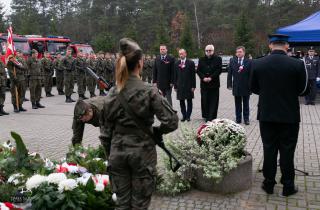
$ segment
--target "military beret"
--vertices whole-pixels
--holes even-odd
[[[286,42],[288,43],[289,36],[288,35],[280,34],[272,34],[268,36],[269,38],[269,43],[278,42]]]
[[[32,49],[31,51],[31,55],[32,54],[38,53],[38,51],[34,49]]]
[[[76,120],[80,120],[82,116],[86,114],[87,111],[91,108],[90,104],[87,103],[83,100],[78,100],[76,104],[75,103],[74,113],[74,117]]]
[[[315,51],[314,47],[312,45],[309,50],[310,51]]]

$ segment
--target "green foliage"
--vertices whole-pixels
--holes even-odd
[[[101,50],[105,52],[107,52],[114,51],[116,43],[114,39],[111,34],[107,33],[101,33],[99,34],[93,38],[92,44],[96,51],[100,51]]]
[[[58,191],[57,186],[51,185],[46,182],[40,185],[33,193],[33,195],[30,200],[31,200],[33,210],[51,210],[60,209],[61,203],[62,205],[61,200],[63,200],[63,198],[59,197],[62,194]],[[60,198],[59,200],[55,199],[58,197]]]
[[[20,135],[14,132],[11,132],[11,135],[14,140],[15,140],[16,144],[16,159],[18,166],[18,167],[22,167],[23,162],[28,156],[28,151],[23,141],[22,140]]]
[[[99,209],[110,210],[114,209],[115,205],[112,199],[112,193],[110,187],[106,187],[104,191],[100,192],[95,191],[95,185],[92,179],[91,177],[88,181],[86,187],[85,185],[87,197],[85,210],[94,210]]]
[[[180,48],[184,48],[187,51],[188,57],[192,58],[196,53],[195,50],[194,38],[193,37],[191,28],[191,24],[188,18],[189,17],[186,17],[183,24],[183,28],[180,40]]]
[[[238,20],[236,29],[235,34],[235,45],[238,46],[244,46],[246,49],[247,53],[252,53],[253,51],[254,44],[253,43],[252,30],[249,23],[248,18],[244,13],[241,13],[241,14]]]
[[[7,202],[11,201],[12,197],[13,196],[14,196],[17,190],[18,189],[14,186],[10,184],[8,184],[2,183],[4,184],[0,184],[0,202]]]

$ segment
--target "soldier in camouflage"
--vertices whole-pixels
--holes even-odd
[[[101,51],[99,51],[97,60],[96,65],[96,71],[98,76],[101,77],[105,79],[105,68],[104,53]],[[104,96],[106,95],[104,91],[101,87],[98,86],[98,87],[100,91],[100,96]]]
[[[50,53],[46,51],[45,53],[44,51],[44,58],[42,58],[41,63],[42,71],[44,75],[44,85],[47,98],[48,97],[50,97],[55,96],[50,92],[52,91],[53,81],[53,73],[54,75],[53,63],[50,56]]]
[[[29,70],[30,80],[30,97],[32,105],[32,109],[45,108],[45,106],[41,105],[40,102],[42,88],[41,85],[42,76],[41,69],[41,63],[39,59],[38,58],[38,53],[34,48],[31,52],[32,56],[27,60],[27,65]]]
[[[5,69],[5,67],[4,63],[0,61],[0,116],[6,115],[10,114],[6,112],[4,110],[4,105],[6,93],[7,76]]]
[[[64,71],[64,78],[65,92],[66,98],[65,102],[68,103],[76,102],[71,98],[71,96],[73,92],[74,84],[74,60],[72,56],[72,52],[71,49],[67,49],[67,51],[66,55],[62,60],[62,67]]]
[[[114,66],[112,60],[111,55],[108,51],[105,55],[105,77],[106,81],[110,84],[113,84],[114,82]]]
[[[87,80],[86,78],[87,83],[87,87],[90,93],[90,96],[91,98],[96,96],[95,93],[95,88],[97,84],[96,80],[91,75],[87,74]],[[96,74],[96,58],[95,54],[92,53],[87,61],[87,64],[89,68],[91,68]]]
[[[58,52],[56,56],[56,58],[53,63],[53,67],[55,71],[56,75],[56,84],[58,92],[59,95],[63,95],[65,94],[63,90],[64,82],[64,70],[62,66],[62,57],[60,52]]]
[[[23,92],[24,88],[25,76],[24,75],[26,70],[22,65],[22,64],[17,61],[15,57],[11,56],[10,55],[7,65],[8,73],[9,71],[10,80],[11,88],[10,86],[11,96],[11,101],[13,105],[15,114],[16,113],[20,113],[18,112],[23,111],[21,112],[28,111],[22,107],[23,101]],[[17,100],[19,101],[17,103],[16,99]]]
[[[87,99],[89,98],[85,97],[86,85],[86,71],[85,69],[87,64],[82,52],[83,51],[79,51],[77,54],[77,58],[75,60],[75,69],[77,76],[77,83],[78,89],[79,99]]]
[[[116,86],[111,89],[105,99],[105,103],[101,120],[101,129],[100,138],[108,156],[109,164],[108,170],[110,174],[112,190],[116,193],[118,202],[116,210],[126,210],[130,209],[141,210],[147,210],[151,200],[151,197],[155,189],[156,179],[156,171],[157,155],[154,140],[147,134],[142,131],[137,124],[126,110],[120,103],[119,94],[122,94],[128,105],[145,124],[151,131],[157,129],[157,131],[164,134],[174,131],[178,126],[178,116],[164,97],[160,95],[158,90],[150,84],[145,83],[141,80],[139,75],[143,67],[142,51],[138,44],[131,40],[125,38],[120,41],[120,57],[117,61],[116,76]],[[160,121],[160,127],[152,127],[155,115]]]
[[[150,83],[151,83],[152,78],[153,64],[152,60],[150,55],[146,55],[145,57],[143,70],[142,75],[142,80],[146,82],[147,80],[149,84]]]
[[[24,78],[26,79],[22,81],[23,90],[22,95],[24,103],[25,101],[29,101],[30,100],[25,97],[27,88],[28,88],[29,80],[29,72],[26,61],[23,56],[23,53],[19,50],[17,50],[16,58],[19,63],[23,65],[21,66],[25,69],[24,74]]]
[[[85,128],[85,124],[90,124],[94,126],[95,127],[100,127],[100,119],[102,115],[103,111],[104,103],[104,97],[99,96],[97,97],[85,100],[79,100],[76,104],[74,110],[74,115],[72,127],[73,131],[72,143],[73,145],[80,144],[82,143],[84,128]]]

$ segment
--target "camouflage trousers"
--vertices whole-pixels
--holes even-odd
[[[86,76],[84,75],[79,75],[77,78],[78,94],[81,95],[85,94],[86,88]]]
[[[32,103],[35,103],[40,101],[41,93],[42,92],[41,79],[30,79],[30,98]]]
[[[6,94],[6,86],[0,86],[0,106],[4,105]]]
[[[14,84],[12,80],[11,82],[11,86],[10,90],[11,94],[12,98],[11,96],[11,101],[14,106],[16,106],[17,102],[16,103],[16,99],[18,99],[18,105],[21,106],[23,102],[24,96],[23,97],[24,87],[24,81],[19,81],[15,83]],[[15,96],[18,94],[18,97]]]
[[[95,93],[95,88],[97,84],[96,80],[90,76],[87,76],[86,82],[87,86],[87,88],[90,93],[91,94]]]
[[[115,210],[147,210],[150,204],[152,194],[155,190],[156,178],[156,171],[157,155],[155,146],[146,147],[127,147],[125,146],[119,147],[112,145],[109,158],[109,168],[112,190],[117,194],[117,206]]]
[[[44,84],[45,92],[47,93],[51,93],[53,84],[53,79],[51,75],[45,75],[44,78]]]
[[[56,82],[57,90],[61,92],[63,91],[64,81],[64,76],[62,71],[62,73],[60,72],[56,72]]]
[[[23,81],[22,82],[23,89],[22,96],[24,100],[26,93],[28,86],[28,79],[27,78]]]
[[[64,77],[65,94],[65,95],[69,97],[70,96],[72,95],[74,86],[74,79],[73,74],[65,74]]]

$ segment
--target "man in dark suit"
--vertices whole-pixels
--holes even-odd
[[[160,45],[160,55],[155,59],[155,63],[153,67],[153,81],[154,85],[158,87],[158,89],[162,92],[163,96],[167,98],[168,102],[172,105],[172,99],[171,97],[173,84],[174,82],[174,67],[175,59],[169,55],[167,55],[167,49],[166,45],[161,44],[163,45]]]
[[[250,113],[249,106],[250,93],[249,86],[249,80],[251,68],[251,60],[246,58],[245,57],[245,47],[240,46],[236,48],[236,57],[230,59],[228,71],[227,84],[228,89],[232,89],[235,100],[236,122],[241,124],[242,116],[242,106],[243,108],[243,113],[244,123],[249,126],[249,111]]]
[[[305,96],[305,104],[308,105],[315,105],[315,101],[317,93],[317,88],[316,83],[320,76],[320,60],[318,56],[315,56],[315,51],[312,47],[308,52],[308,56],[305,57],[305,62],[308,73],[308,79],[310,87],[310,92],[309,94]]]
[[[298,190],[294,184],[295,173],[294,168],[294,155],[298,137],[300,118],[299,96],[305,94],[307,89],[307,74],[303,61],[289,57],[286,53],[289,46],[288,41],[288,36],[279,34],[269,35],[270,43],[269,47],[273,50],[270,55],[253,61],[252,66],[251,89],[252,92],[259,95],[258,110],[258,118],[260,125],[260,129],[264,152],[263,173],[265,179],[263,183],[262,187],[268,194],[272,194],[274,186],[276,183],[275,179],[277,168],[277,157],[279,151],[280,153],[280,166],[282,175],[281,180],[283,187],[282,196],[288,196],[297,193]]]
[[[217,118],[217,114],[219,102],[220,75],[222,71],[222,58],[214,54],[214,45],[207,45],[205,49],[205,57],[199,59],[199,61],[197,73],[200,78],[201,82],[201,102],[202,116],[206,121],[210,121]]]
[[[192,105],[192,100],[194,97],[194,93],[196,86],[195,69],[195,65],[193,61],[186,58],[187,55],[186,50],[180,48],[179,53],[180,60],[175,62],[174,71],[175,75],[174,79],[174,88],[177,93],[177,98],[180,102],[180,106],[182,115],[183,116],[181,120],[182,122],[186,120],[189,121],[191,116],[193,104]],[[185,100],[187,100],[187,107],[186,109]]]

